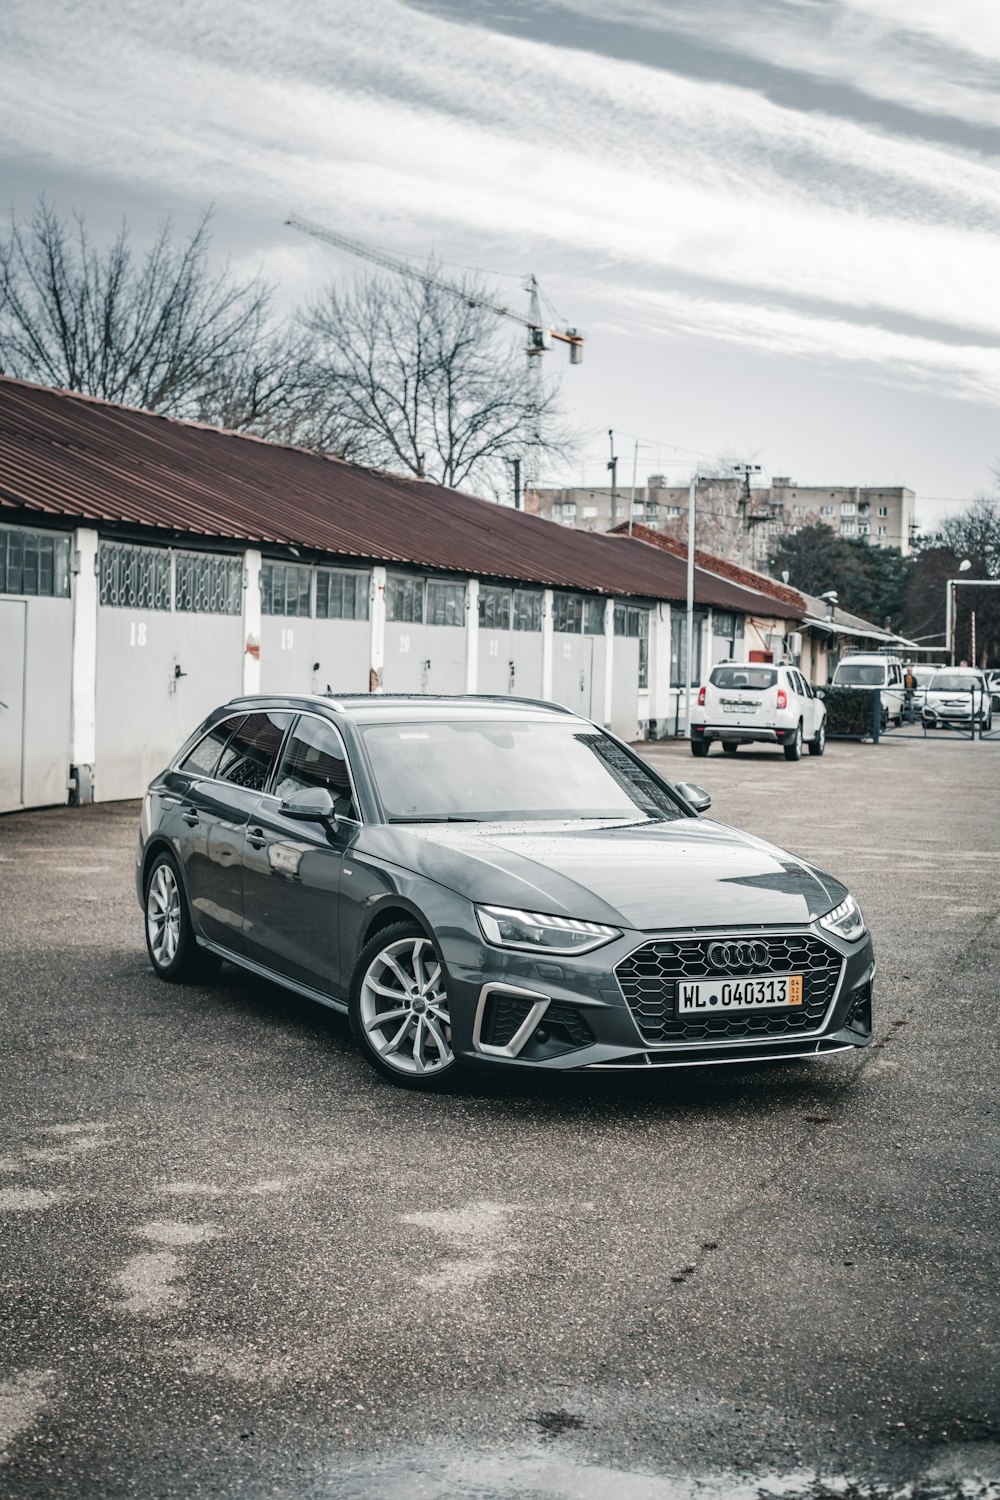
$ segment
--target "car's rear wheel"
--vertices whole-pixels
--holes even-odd
[[[710,740],[691,739],[691,754],[698,758],[702,758],[708,755],[710,747]]]
[[[350,1024],[356,1041],[372,1066],[384,1077],[403,1087],[426,1089],[444,1088],[453,1081],[458,1067],[453,1049],[449,1003],[442,962],[434,944],[416,923],[400,922],[379,931],[363,948],[354,973],[349,1004]]]
[[[803,738],[802,721],[799,721],[796,727],[793,739],[784,745],[784,755],[787,761],[798,761],[801,757]]]
[[[815,756],[821,756],[824,754],[826,741],[826,724],[824,720],[820,725],[816,735],[812,741],[810,741],[808,747],[810,755]]]
[[[214,955],[198,947],[177,864],[172,854],[164,850],[155,856],[147,874],[144,905],[147,948],[154,972],[159,978],[169,982],[208,981],[219,971],[220,960]]]
[[[738,748],[738,742],[732,742],[722,741],[722,747],[724,752],[731,755],[736,753]]]

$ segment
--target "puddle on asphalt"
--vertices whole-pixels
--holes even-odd
[[[780,1474],[655,1475],[587,1463],[568,1454],[529,1448],[492,1453],[472,1452],[455,1448],[412,1448],[387,1458],[338,1463],[303,1493],[300,1500],[388,1500],[556,1500],[717,1500],[895,1500],[1000,1500],[1000,1446],[972,1444],[959,1460],[955,1454],[939,1465],[931,1465],[913,1482],[885,1484],[816,1473],[803,1469]]]

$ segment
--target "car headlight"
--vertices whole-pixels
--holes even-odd
[[[586,953],[622,935],[619,929],[594,922],[491,906],[476,907],[477,918],[484,936],[488,942],[497,946],[523,950],[562,953]]]
[[[835,933],[846,941],[857,941],[866,931],[864,919],[860,909],[853,897],[848,896],[844,901],[820,919],[820,925]]]

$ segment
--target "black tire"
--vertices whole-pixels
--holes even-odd
[[[710,747],[710,741],[705,740],[691,739],[690,746],[692,755],[698,758],[703,758],[708,755]]]
[[[723,741],[722,744],[723,751],[727,754],[734,755],[738,749],[738,742],[729,742]]]
[[[353,973],[349,1001],[349,1019],[353,1036],[364,1057],[381,1076],[399,1087],[441,1092],[453,1086],[461,1066],[451,1049],[451,1028],[443,966],[435,944],[416,922],[402,921],[381,930],[363,946]],[[377,966],[387,955],[403,973],[414,978],[413,990],[405,990],[387,963]],[[376,994],[371,983],[381,983],[385,989],[399,989],[399,1003],[387,995]],[[383,1028],[375,1018],[381,1013],[394,1018]],[[421,972],[428,984],[421,990],[419,977]],[[447,1054],[444,1062],[439,1038]]]
[[[803,730],[802,721],[799,721],[796,727],[794,739],[790,742],[785,744],[783,748],[786,760],[791,761],[798,761],[801,757],[803,738]]]
[[[810,755],[819,757],[824,754],[826,743],[826,722],[824,718],[813,740],[809,742],[808,749]]]
[[[215,977],[221,965],[220,958],[198,946],[191,921],[187,900],[176,860],[168,850],[161,850],[153,859],[146,876],[144,902],[144,926],[147,948],[154,973],[164,982],[206,982]]]

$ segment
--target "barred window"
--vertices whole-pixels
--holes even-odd
[[[299,617],[310,616],[311,569],[303,566],[274,562],[264,562],[261,567],[260,580],[262,613],[266,615],[279,615]]]
[[[364,620],[369,619],[370,574],[364,572],[321,569],[316,570],[316,617],[327,619]]]
[[[126,544],[101,541],[99,548],[99,569],[100,601],[101,605],[166,611],[170,609],[170,556],[166,550]]]
[[[71,540],[67,537],[16,529],[0,528],[0,593],[55,597],[70,597],[69,577]]]
[[[735,634],[735,624],[736,618],[734,612],[715,610],[713,614],[713,636],[732,640]]]
[[[386,620],[404,623],[422,623],[424,617],[423,606],[424,580],[402,575],[388,575],[385,586]]]
[[[582,633],[583,600],[579,595],[555,594],[553,602],[553,628],[555,632],[570,633]]]
[[[511,626],[511,593],[510,589],[481,585],[479,593],[479,623],[482,628],[508,630]]]
[[[177,611],[232,615],[240,614],[242,609],[243,558],[196,553],[176,552],[175,557],[175,607]]]
[[[614,634],[617,636],[625,636],[627,632],[627,624],[628,612],[626,606],[616,603],[614,607]]]
[[[584,615],[583,628],[585,634],[604,635],[604,620],[605,610],[604,601],[600,599],[589,599],[584,599]]]
[[[542,627],[542,597],[540,593],[521,590],[515,590],[513,596],[513,628],[517,631],[529,631],[540,632]]]
[[[427,612],[426,621],[429,625],[460,626],[465,627],[466,596],[466,584],[460,584],[429,581],[427,585]]]

